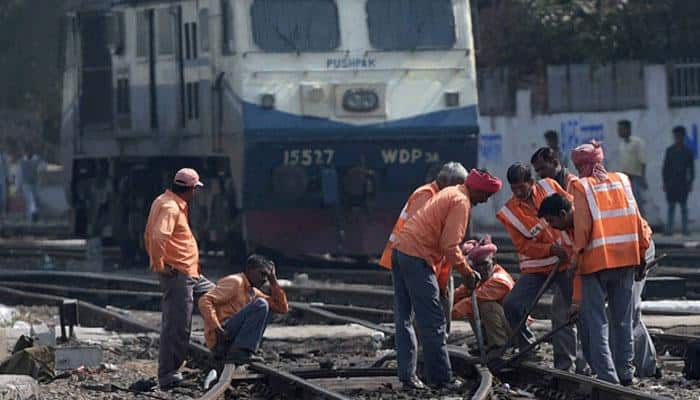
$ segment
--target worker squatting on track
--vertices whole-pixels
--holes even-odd
[[[474,290],[461,285],[455,290],[455,302],[451,317],[455,320],[465,318],[469,321],[473,331],[476,332],[471,294],[475,290],[483,333],[485,338],[485,346],[487,352],[504,346],[511,331],[502,306],[503,300],[511,291],[515,283],[510,274],[501,266],[495,263],[494,259],[498,248],[488,239],[481,242],[474,240],[467,241],[463,247],[463,251],[467,256],[470,264],[480,275],[481,279]]]
[[[216,287],[203,296],[198,303],[205,325],[205,338],[207,346],[213,349],[215,358],[238,364],[254,361],[263,361],[254,355],[261,341],[269,319],[270,311],[283,314],[289,312],[286,294],[277,281],[273,262],[259,255],[251,255],[246,262],[244,272],[226,276],[217,282]],[[272,295],[266,295],[260,289],[268,281]]]
[[[550,149],[540,149],[530,159],[541,179],[535,182],[530,165],[516,163],[508,169],[507,176],[513,195],[497,214],[519,253],[521,275],[517,283],[494,260],[497,247],[487,239],[466,241],[471,206],[485,202],[503,187],[500,179],[480,169],[467,173],[459,163],[446,163],[435,181],[418,188],[407,200],[379,263],[393,274],[398,376],[406,389],[420,389],[426,386],[417,374],[417,339],[412,323],[413,315],[424,350],[425,367],[422,376],[431,387],[457,390],[464,384],[453,376],[446,348],[447,327],[451,317],[473,319],[470,293],[475,292],[488,348],[493,350],[509,344],[509,335],[531,310],[526,309],[552,273],[557,290],[552,317],[552,326],[560,326],[580,311],[578,340],[574,329],[561,331],[555,337],[555,367],[567,370],[588,362],[597,378],[629,386],[635,373],[640,377],[658,375],[653,344],[641,320],[641,291],[645,281],[634,282],[635,271],[654,258],[651,230],[639,213],[627,176],[606,171],[602,165],[603,155],[601,145],[594,143],[577,147],[572,153],[572,161],[581,175],[580,180],[564,168]],[[159,360],[159,384],[165,389],[177,386],[189,336],[193,298],[202,296],[198,303],[205,321],[205,339],[217,358],[240,364],[257,360],[255,354],[266,326],[269,312],[287,313],[287,299],[276,280],[273,262],[259,256],[250,256],[243,273],[226,276],[215,286],[200,274],[197,247],[187,222],[187,205],[201,183],[195,170],[184,169],[177,172],[172,187],[154,201],[149,217],[145,238],[152,269],[160,274],[163,296],[163,330]],[[452,268],[459,270],[465,284],[458,289],[453,313],[447,304]],[[513,334],[520,349],[533,340],[533,334],[524,326]],[[269,280],[272,295],[265,295],[258,289]],[[607,323],[606,298],[612,323]],[[581,347],[585,360],[576,360]]]

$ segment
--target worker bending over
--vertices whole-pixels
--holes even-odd
[[[579,330],[580,322],[575,325],[567,325],[556,335],[552,339],[552,344],[555,363],[555,368],[568,371],[574,366],[575,372],[579,374],[590,374],[590,369],[582,353],[582,347]],[[535,171],[541,179],[549,178],[554,180],[564,189],[568,191],[571,182],[578,178],[567,169],[558,158],[557,153],[551,147],[542,147],[535,152],[531,158],[531,163]],[[552,327],[562,326],[569,321],[569,309],[571,301],[566,299],[558,287],[554,285],[552,303],[550,310],[550,316]],[[572,231],[570,237],[574,236]]]
[[[635,280],[632,286],[633,296],[633,317],[632,326],[634,341],[634,358],[633,362],[636,376],[644,378],[653,376],[660,377],[662,373],[656,362],[656,352],[654,344],[648,331],[642,320],[641,296],[646,280],[645,278],[639,281]],[[574,229],[574,210],[572,204],[562,196],[556,194],[544,200],[540,206],[539,215],[546,220],[554,228],[567,231],[575,238]],[[649,241],[649,246],[645,251],[645,264],[651,262],[655,256],[655,246],[651,238],[652,231],[647,222],[642,218],[643,235]],[[576,289],[575,301],[580,301],[580,289]],[[609,332],[616,329],[614,325],[609,325]],[[613,341],[616,335],[611,334],[610,337]],[[580,276],[577,281],[580,288]],[[586,341],[588,335],[583,335]],[[584,351],[589,359],[588,352]],[[617,345],[612,345],[613,350]],[[638,268],[644,268],[641,264]]]
[[[286,294],[277,281],[273,262],[259,255],[251,255],[246,261],[244,272],[230,275],[220,279],[214,288],[200,299],[199,306],[205,324],[205,338],[207,346],[212,349],[216,358],[239,364],[261,360],[253,354],[257,351],[267,325],[270,311],[277,313],[286,313],[288,309]],[[267,295],[259,289],[269,281],[271,295]]]
[[[571,240],[567,235],[550,227],[539,218],[537,214],[540,204],[547,196],[557,193],[563,196],[569,196],[554,180],[545,178],[535,182],[530,167],[521,163],[517,163],[508,168],[507,176],[513,195],[497,214],[497,218],[503,224],[518,252],[521,274],[513,289],[504,302],[504,310],[512,329],[516,329],[521,320],[526,317],[527,308],[543,285],[552,269],[558,267],[559,271],[553,281],[561,292],[566,310],[570,308],[572,293],[572,276],[567,271],[569,264],[568,260],[571,249]],[[572,354],[555,353],[554,366],[561,369],[569,369],[572,363]],[[523,348],[533,340],[533,335],[524,325],[518,333],[518,347]],[[572,341],[565,348],[573,348],[575,357],[575,336],[558,339]]]
[[[506,319],[502,305],[503,300],[512,289],[515,283],[513,279],[508,272],[493,260],[498,247],[489,241],[480,245],[477,241],[467,241],[463,247],[463,251],[467,256],[470,264],[480,275],[481,279],[475,288],[481,323],[485,339],[486,351],[504,346],[511,333],[510,327]],[[471,296],[472,290],[461,284],[455,291],[455,302],[452,314],[453,319],[466,318],[472,326],[472,330],[476,332],[476,327],[474,322],[473,307]]]
[[[394,296],[395,343],[397,352],[398,376],[406,388],[423,388],[424,384],[416,377],[416,335],[411,323],[411,313],[415,311],[415,317],[424,351],[425,377],[431,386],[456,390],[463,386],[462,382],[453,377],[446,347],[446,327],[437,280],[436,266],[441,265],[443,259],[458,270],[463,277],[466,286],[471,288],[475,286],[478,276],[470,267],[459,247],[467,231],[471,206],[485,202],[502,187],[500,180],[484,171],[471,170],[465,184],[445,188],[436,195],[406,223],[393,244],[392,265]]]
[[[391,234],[380,259],[379,265],[390,270],[392,266],[391,261],[392,246],[394,241],[403,228],[404,224],[436,194],[441,190],[447,187],[463,184],[467,177],[467,172],[460,162],[448,162],[442,166],[435,180],[418,188],[410,195],[399,216],[394,226]],[[433,268],[438,272],[437,280],[440,291],[440,299],[444,310],[446,321],[446,333],[449,334],[451,326],[451,314],[454,295],[454,283],[452,275],[452,266],[448,263],[444,263]]]

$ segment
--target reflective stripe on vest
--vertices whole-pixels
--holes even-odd
[[[558,262],[559,258],[555,256],[551,256],[547,258],[537,259],[532,259],[528,257],[522,256],[520,258],[520,269],[526,269],[539,268],[549,266]]]
[[[551,185],[547,179],[542,179],[537,182],[544,190],[548,197],[554,194],[555,192],[554,188]]]
[[[637,207],[630,183],[626,175],[618,173],[610,173],[610,175],[618,177],[619,181],[608,182],[592,185],[589,179],[580,179],[583,188],[585,193],[593,221],[594,226],[602,223],[602,220],[611,218],[633,216],[637,215]],[[602,211],[599,207],[594,193],[617,191],[622,190],[627,204],[627,208],[616,208]],[[585,250],[589,250],[610,245],[638,242],[640,236],[636,233],[609,236],[605,236],[591,240]]]
[[[624,235],[619,235],[604,237],[599,238],[592,240],[586,248],[588,250],[603,246],[617,244],[638,242],[638,234],[626,234]]]
[[[625,176],[621,174],[615,174],[620,178],[621,182],[608,182],[600,184],[591,185],[588,179],[581,179],[580,181],[584,189],[591,214],[593,220],[600,220],[606,218],[610,218],[634,215],[637,213],[637,208],[632,191],[631,186]],[[614,190],[624,190],[627,201],[628,207],[601,211],[593,193],[613,191]]]
[[[502,214],[508,221],[514,227],[524,236],[530,239],[533,238],[533,234],[525,226],[512,212],[507,206],[503,206],[500,211]]]

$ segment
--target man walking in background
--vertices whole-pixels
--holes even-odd
[[[188,219],[188,205],[194,198],[196,189],[203,186],[196,171],[189,168],[183,168],[176,173],[171,187],[153,201],[148,218],[144,236],[145,249],[149,255],[151,269],[158,274],[163,295],[161,305],[161,325],[158,370],[158,381],[162,390],[169,390],[181,384],[183,377],[178,371],[185,359],[189,345],[194,297],[200,297],[213,288],[213,284],[200,273],[198,245],[190,227]]]
[[[685,144],[686,130],[684,126],[677,126],[673,128],[673,136],[674,144],[667,148],[664,159],[662,172],[663,182],[663,189],[666,194],[668,205],[668,219],[665,233],[672,236],[673,230],[676,204],[680,205],[682,233],[684,235],[688,235],[688,219],[687,198],[692,189],[692,185],[695,175],[693,154],[691,149]]]
[[[620,137],[619,152],[619,170],[630,178],[634,195],[636,199],[640,214],[644,215],[645,197],[644,193],[648,187],[646,177],[646,150],[645,141],[637,136],[632,136],[631,123],[629,120],[622,120],[618,122],[618,136]]]
[[[553,130],[549,130],[544,133],[544,137],[548,148],[552,149],[554,153],[554,157],[558,160],[564,168],[568,168],[570,164],[568,156],[563,152],[561,151],[560,147],[559,136],[557,132]],[[561,186],[565,189],[567,187]]]

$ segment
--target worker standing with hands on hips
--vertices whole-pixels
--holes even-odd
[[[183,168],[176,173],[171,187],[153,201],[148,218],[144,236],[145,249],[149,255],[151,269],[158,274],[160,285],[163,295],[161,302],[161,325],[158,370],[159,387],[165,391],[182,384],[182,376],[178,371],[184,362],[189,346],[194,298],[202,295],[215,286],[202,275],[200,269],[198,245],[189,225],[188,214],[188,205],[194,198],[196,190],[203,186],[195,169]]]

